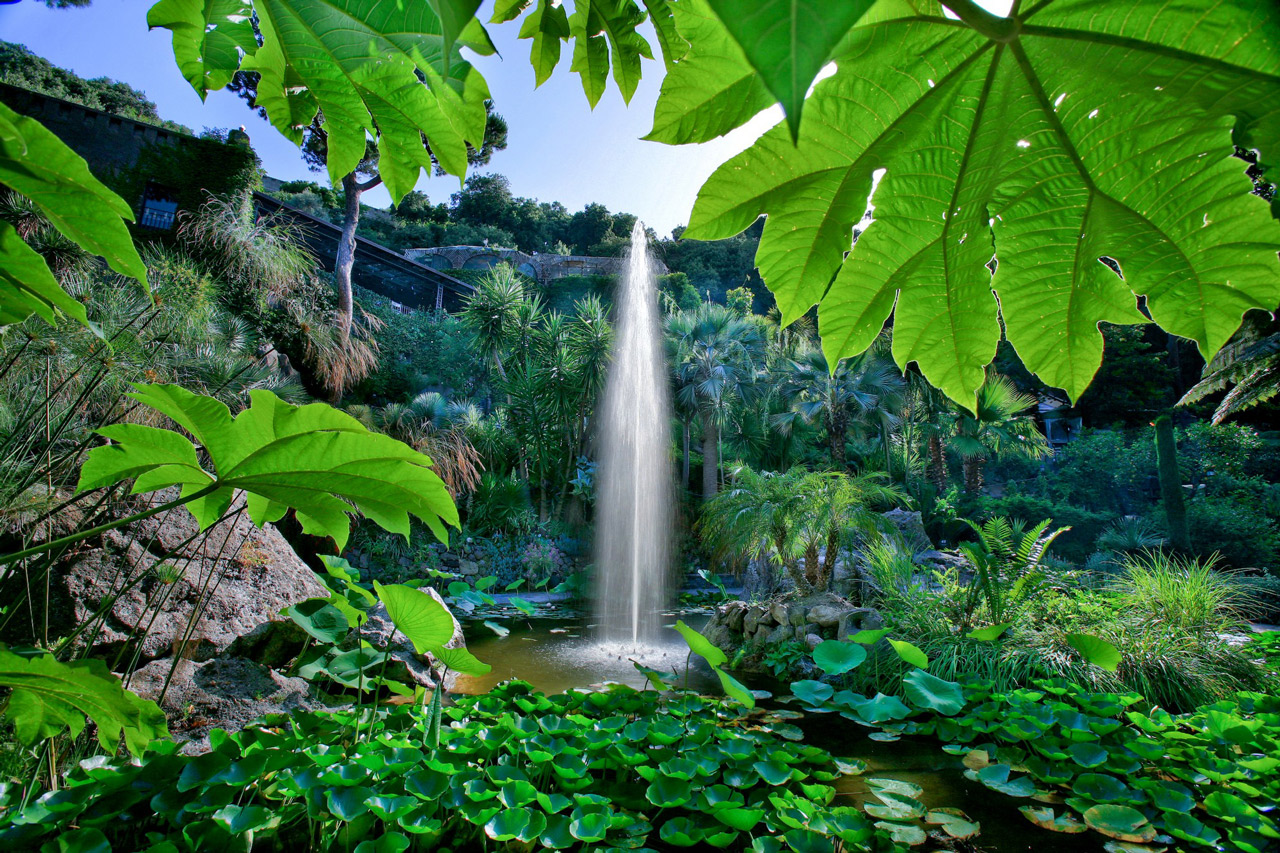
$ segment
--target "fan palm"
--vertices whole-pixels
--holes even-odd
[[[1280,394],[1280,319],[1255,311],[1248,314],[1242,327],[1205,367],[1200,381],[1189,390],[1178,403],[1182,405],[1198,402],[1216,393],[1227,392],[1214,411],[1213,423],[1217,424],[1229,417]]]
[[[774,417],[774,425],[786,434],[797,418],[809,423],[821,421],[826,428],[832,464],[840,471],[846,468],[846,440],[851,427],[858,422],[873,425],[880,437],[885,453],[886,470],[891,471],[889,432],[898,420],[898,414],[907,385],[900,372],[878,346],[855,358],[841,360],[833,371],[820,347],[807,347],[787,363],[781,391],[791,410]]]
[[[718,491],[719,467],[719,426],[731,401],[749,396],[753,392],[755,364],[764,352],[758,324],[720,305],[704,303],[695,310],[669,316],[667,325],[673,368],[676,401],[688,411],[696,411],[702,427],[703,475],[702,491],[704,500],[710,499]]]
[[[974,495],[983,488],[985,464],[992,458],[1019,457],[1038,460],[1052,452],[1047,440],[1031,418],[1023,413],[1037,404],[1037,399],[1019,391],[1009,378],[992,374],[977,392],[975,412],[960,409],[955,420],[955,433],[950,444],[963,458],[964,489]]]

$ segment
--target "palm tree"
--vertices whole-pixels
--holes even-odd
[[[1244,324],[1204,368],[1201,380],[1183,396],[1178,406],[1198,402],[1218,392],[1227,392],[1215,409],[1212,420],[1216,424],[1243,410],[1259,404],[1280,394],[1280,320],[1263,312],[1251,311],[1246,315]]]
[[[1047,440],[1029,415],[1021,414],[1038,404],[1035,398],[1019,391],[1009,378],[992,373],[977,392],[975,411],[959,410],[955,420],[955,433],[950,445],[962,455],[964,488],[970,494],[977,494],[983,486],[985,465],[992,458],[1020,457],[1036,460],[1049,455],[1051,450]]]
[[[462,323],[475,336],[475,345],[485,359],[492,361],[500,377],[506,379],[503,358],[512,341],[522,306],[527,300],[523,283],[513,268],[505,264],[498,264],[480,279],[474,292],[468,300],[461,314]]]
[[[885,357],[881,346],[874,346],[860,356],[841,360],[832,372],[822,349],[808,346],[787,363],[781,391],[791,410],[774,417],[774,425],[784,433],[789,432],[797,418],[809,423],[821,421],[826,428],[832,464],[838,471],[846,468],[846,440],[851,426],[858,422],[874,424],[883,444],[887,472],[892,470],[889,435],[896,422],[907,384],[892,361]]]
[[[669,316],[667,325],[675,382],[675,395],[678,403],[688,410],[696,411],[702,428],[703,472],[703,500],[710,499],[718,491],[720,424],[731,401],[749,396],[753,386],[755,363],[762,353],[762,341],[758,324],[720,305],[704,304],[693,310]]]
[[[939,496],[946,492],[948,476],[946,456],[946,444],[954,418],[954,408],[949,399],[917,373],[907,373],[908,389],[905,399],[902,416],[905,452],[910,454],[918,433],[925,440],[926,458],[924,464],[926,474]],[[904,463],[904,472],[908,469]]]

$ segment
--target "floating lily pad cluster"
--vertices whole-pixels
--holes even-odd
[[[1272,814],[1280,793],[1280,698],[1248,692],[1177,716],[1158,708],[1143,711],[1139,694],[1090,693],[1076,685],[1057,680],[1034,682],[1034,687],[998,693],[989,684],[963,684],[964,708],[954,711],[907,698],[930,715],[920,720],[912,711],[883,725],[893,734],[931,735],[947,742],[946,751],[963,756],[969,778],[1005,795],[1034,800],[1020,810],[1032,823],[1057,832],[1076,833],[1092,829],[1112,839],[1114,849],[1228,849],[1253,853],[1280,850],[1280,826]],[[861,706],[833,693],[824,700],[824,708],[857,717]],[[805,685],[803,703],[817,698],[813,689]]]
[[[523,682],[511,682],[482,697],[463,697],[446,711],[437,751],[426,746],[423,711],[415,707],[393,708],[359,721],[353,712],[279,715],[235,734],[213,733],[211,753],[197,757],[178,755],[172,742],[157,742],[142,757],[125,763],[98,758],[82,763],[59,791],[46,793],[19,810],[16,791],[6,794],[7,826],[0,835],[13,849],[35,849],[55,838],[53,849],[182,851],[205,849],[352,849],[364,853],[450,846],[457,851],[514,842],[522,850],[615,850],[701,846],[769,853],[783,849],[892,851],[895,842],[857,807],[833,805],[836,780],[863,768],[789,739],[794,712],[741,714],[724,703],[687,693],[662,694],[616,685],[606,691],[543,696]],[[365,737],[353,735],[361,721]]]

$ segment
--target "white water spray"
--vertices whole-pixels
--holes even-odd
[[[673,483],[670,455],[670,407],[654,271],[644,228],[638,220],[633,230],[626,274],[619,283],[616,299],[617,320],[612,362],[598,418],[599,464],[598,470],[595,561],[597,569],[596,610],[604,641],[638,647],[653,644],[658,634],[661,610],[665,607]]]

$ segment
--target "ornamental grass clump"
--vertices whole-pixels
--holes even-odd
[[[1118,610],[1142,613],[1166,625],[1194,633],[1217,633],[1245,628],[1248,614],[1257,605],[1248,585],[1233,572],[1216,568],[1216,558],[1184,558],[1158,551],[1127,555],[1120,561],[1121,573],[1113,583],[1113,590],[1120,598]]]

